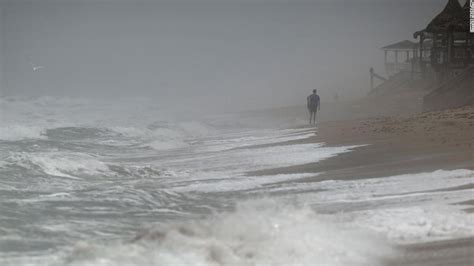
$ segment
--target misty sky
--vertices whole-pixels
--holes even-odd
[[[396,0],[256,1],[231,0],[215,1],[102,1],[60,0],[12,1],[0,0],[3,10],[1,39],[2,43],[3,95],[42,95],[120,97],[138,96],[153,97],[159,102],[182,104],[188,102],[237,109],[301,104],[313,88],[317,88],[324,99],[331,97],[333,90],[339,90],[341,97],[368,92],[368,69],[372,66],[383,75],[383,54],[380,47],[405,39],[412,40],[413,31],[422,29],[444,6],[447,0]],[[33,72],[29,61],[46,68]]]

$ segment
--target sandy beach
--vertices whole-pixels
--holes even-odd
[[[343,154],[320,162],[248,173],[250,175],[259,175],[301,173],[313,172],[321,173],[314,177],[305,178],[300,182],[315,182],[327,180],[353,180],[434,171],[440,169],[448,170],[457,169],[474,169],[474,106],[443,111],[424,113],[400,117],[387,117],[326,122],[319,123],[315,129],[317,135],[302,142],[323,142],[328,146],[366,145],[356,148],[352,152]],[[387,260],[387,265],[474,265],[474,238],[462,238],[398,246],[400,255],[395,258]],[[334,212],[344,212],[348,208],[371,208],[354,204],[349,207],[346,205],[336,206],[321,211]],[[474,200],[457,203],[464,206],[463,210],[470,213],[474,210]],[[473,189],[474,185],[470,184],[466,186],[450,187],[444,190],[457,191]],[[280,145],[293,144],[296,142],[287,142]]]
[[[472,0],[331,0],[204,0],[180,1],[0,0],[0,266],[134,266],[153,265],[250,266],[323,266],[474,265],[474,31],[470,27]]]
[[[367,145],[357,148],[354,152],[341,155],[318,163],[254,172],[252,174],[294,173],[311,171],[313,172],[327,172],[318,176],[318,180],[331,179],[346,179],[363,178],[420,172],[438,169],[474,168],[474,106],[470,106],[462,108],[437,112],[423,113],[410,116],[398,117],[387,117],[339,121],[321,122],[314,130],[316,135],[312,138],[284,143],[290,145],[296,142],[321,142],[328,146],[334,146]]]

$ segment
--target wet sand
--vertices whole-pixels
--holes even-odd
[[[413,266],[417,265],[424,266],[467,266],[474,265],[474,238],[465,238],[461,239],[457,239],[431,242],[430,243],[414,244],[399,247],[402,255],[400,257],[387,260],[386,266],[393,266],[402,265]]]
[[[461,168],[474,169],[474,106],[439,112],[424,113],[408,117],[390,117],[330,122],[322,122],[315,128],[316,136],[308,139],[282,143],[277,145],[288,145],[307,142],[321,142],[329,146],[367,145],[362,147],[355,148],[353,152],[344,154],[316,163],[258,171],[247,173],[251,175],[262,175],[283,173],[326,172],[316,178],[317,180],[336,179],[347,179],[379,177],[401,174],[415,173],[440,169],[457,169]]]
[[[291,173],[304,173],[313,172],[322,174],[301,180],[301,182],[329,180],[347,180],[365,178],[373,178],[430,171],[441,169],[474,169],[474,106],[437,112],[424,113],[402,117],[389,117],[341,121],[323,122],[319,124],[315,130],[317,135],[309,139],[278,144],[283,145],[307,142],[324,142],[327,146],[368,145],[355,148],[353,152],[347,153],[316,163],[251,172],[247,175],[261,175]],[[469,238],[405,245],[400,246],[400,256],[387,261],[387,265],[474,265],[474,238]],[[471,213],[474,209],[474,200],[460,203],[466,206],[465,211]],[[473,189],[469,187],[446,188],[452,190]]]

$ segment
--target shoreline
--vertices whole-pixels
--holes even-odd
[[[470,266],[474,265],[474,237],[467,238],[462,238],[445,240],[441,240],[423,243],[400,245],[397,247],[401,255],[398,257],[387,259],[384,265],[389,266],[405,265],[407,266],[411,265],[428,266],[444,266],[448,265],[453,266]]]
[[[351,180],[371,178],[380,178],[397,175],[430,172],[441,169],[447,170],[462,169],[474,170],[474,105],[461,108],[436,112],[422,113],[406,117],[389,117],[326,122],[319,123],[315,130],[316,136],[307,139],[274,144],[270,145],[288,145],[306,143],[323,143],[327,146],[343,146],[364,145],[355,148],[351,151],[319,162],[295,166],[278,168],[247,172],[248,176],[257,176],[281,174],[310,173],[320,173],[314,177],[304,178],[298,182],[317,182],[327,180]],[[398,257],[386,259],[386,265],[474,265],[474,237],[469,237],[410,244],[400,244],[395,246],[399,252]],[[457,203],[465,206],[464,211],[471,214],[474,209],[474,194],[473,200]],[[450,190],[473,189],[473,186],[447,187]]]
[[[277,145],[289,145],[305,143],[322,143],[326,146],[361,146],[352,149],[352,152],[346,153],[316,163],[246,172],[247,175],[263,175],[305,173],[321,173],[318,177],[304,179],[305,182],[310,181],[356,179],[416,173],[441,169],[449,170],[462,168],[474,170],[474,106],[438,112],[423,113],[407,117],[393,117],[327,122],[320,123],[314,130],[316,135],[307,139],[254,146],[249,148],[258,148]]]

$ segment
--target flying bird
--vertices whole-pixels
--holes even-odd
[[[37,70],[45,68],[44,66],[37,66],[32,63],[34,62],[30,62],[31,68],[32,66],[33,71],[37,71]]]

